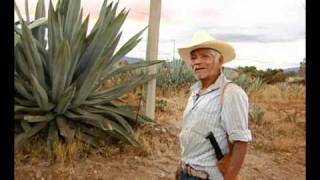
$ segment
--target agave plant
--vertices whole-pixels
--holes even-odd
[[[54,154],[54,146],[59,139],[69,142],[76,138],[94,146],[107,137],[112,137],[138,146],[138,142],[133,137],[133,125],[138,124],[154,123],[148,117],[141,115],[117,105],[114,101],[132,89],[154,78],[156,74],[140,74],[110,88],[106,89],[98,88],[101,82],[125,72],[162,62],[157,60],[151,61],[145,61],[116,68],[115,64],[137,45],[145,28],[131,38],[117,50],[116,49],[122,33],[120,29],[129,12],[125,8],[116,14],[118,3],[109,3],[105,0],[100,10],[99,18],[89,33],[88,30],[89,14],[83,21],[83,10],[80,6],[82,1],[64,0],[59,0],[55,8],[50,0],[46,18],[44,0],[38,0],[34,20],[30,22],[28,13],[25,21],[15,3],[15,9],[19,19],[15,24],[15,70],[14,74],[15,96],[15,124],[16,128],[15,137],[15,147],[17,147],[28,139],[41,132],[47,133],[47,142],[49,154],[52,158]]]
[[[188,86],[196,81],[196,79],[192,72],[190,68],[188,68],[184,61],[180,60],[173,60],[175,61],[167,62],[163,63],[162,66],[159,67],[158,71],[159,75],[157,79],[157,84],[158,86],[163,88],[174,87],[174,88],[179,87],[183,87]]]

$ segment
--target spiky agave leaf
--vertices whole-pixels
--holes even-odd
[[[143,74],[135,76],[109,89],[99,89],[100,80],[116,77],[125,72],[161,63],[163,61],[145,61],[120,67],[113,66],[140,42],[141,36],[145,29],[141,30],[116,51],[122,33],[121,28],[129,12],[125,9],[117,13],[118,3],[109,3],[105,0],[101,9],[99,17],[92,30],[88,33],[89,15],[82,21],[83,11],[80,7],[81,1],[59,0],[55,10],[50,0],[47,16],[45,12],[44,1],[39,0],[37,4],[35,20],[31,22],[24,21],[17,7],[16,8],[20,24],[15,24],[15,88],[16,92],[15,99],[15,120],[23,132],[15,136],[15,143],[19,144],[44,129],[48,132],[47,143],[49,157],[54,158],[55,143],[61,135],[68,143],[77,138],[93,146],[98,146],[101,139],[106,139],[112,137],[138,146],[138,142],[133,138],[134,131],[133,126],[153,122],[148,118],[135,112],[113,104],[113,102],[132,89],[156,77],[154,74]],[[45,42],[45,33],[47,29],[48,37]]]

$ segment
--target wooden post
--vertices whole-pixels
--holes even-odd
[[[148,36],[147,45],[146,60],[157,60],[158,58],[158,51],[159,29],[160,24],[161,6],[161,0],[151,0],[150,3],[149,17]],[[153,79],[147,83],[147,87],[145,89],[145,95],[146,101],[144,109],[145,109],[145,115],[149,117],[150,118],[154,119],[155,115],[155,103],[156,79]],[[153,66],[148,68],[147,70],[149,74],[153,74],[156,73],[156,68],[157,67]]]

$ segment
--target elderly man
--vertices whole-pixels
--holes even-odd
[[[184,180],[185,179],[195,179],[230,180],[239,179],[238,174],[243,163],[247,149],[247,143],[252,140],[251,132],[248,128],[248,97],[244,91],[238,86],[226,78],[222,71],[222,64],[230,61],[235,58],[235,53],[233,47],[224,41],[213,39],[210,35],[205,32],[200,32],[193,35],[192,45],[185,48],[178,49],[180,56],[186,63],[190,65],[195,75],[199,81],[191,87],[191,92],[183,117],[183,126],[180,134],[181,156],[181,162],[176,172],[176,179]]]

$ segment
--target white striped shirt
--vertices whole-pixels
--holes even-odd
[[[191,94],[188,100],[186,108],[183,117],[183,126],[180,134],[181,156],[181,160],[199,170],[206,170],[210,175],[210,179],[223,179],[223,178],[216,165],[217,161],[214,150],[209,140],[205,138],[211,130],[221,148],[223,155],[229,152],[226,133],[228,133],[230,142],[233,142],[237,140],[247,142],[252,141],[251,132],[248,128],[248,112],[249,106],[248,101],[248,97],[241,87],[233,83],[229,84],[225,89],[223,106],[221,110],[221,91],[223,86],[230,81],[226,79],[225,75],[221,73],[216,82],[208,87],[205,93],[199,96],[198,94],[201,88],[201,82],[199,81],[191,87]]]

